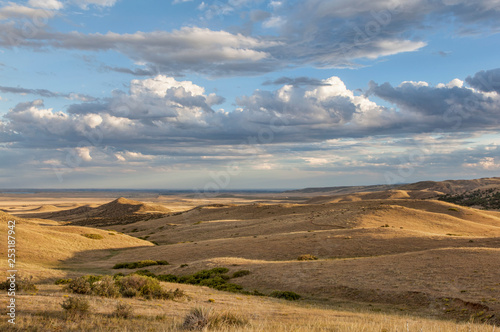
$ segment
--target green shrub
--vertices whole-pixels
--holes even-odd
[[[230,269],[223,267],[216,267],[218,268],[214,268],[210,270],[209,271],[214,274],[224,274],[230,271],[228,270]]]
[[[71,283],[74,280],[72,279],[59,279],[55,281],[55,285],[63,285]]]
[[[144,260],[142,261],[127,263],[118,263],[113,266],[113,269],[124,269],[122,268],[130,269],[134,269],[141,268],[149,266],[164,265],[168,265],[170,264],[166,261],[160,260],[161,261],[148,260]]]
[[[93,291],[94,294],[100,296],[114,298],[119,297],[120,295],[119,287],[116,284],[116,282],[113,277],[109,276],[104,276],[101,280],[95,283]]]
[[[136,297],[138,297],[140,294],[138,290],[133,288],[125,288],[127,289],[123,289],[120,291],[123,297],[131,298]]]
[[[160,275],[157,275],[156,277],[159,281],[175,283],[176,282],[178,282],[179,278],[176,276],[172,274],[164,274]]]
[[[113,314],[115,317],[124,318],[128,318],[132,317],[133,313],[133,308],[130,304],[122,303],[118,303]]]
[[[34,292],[38,291],[38,289],[33,281],[33,276],[28,277],[30,278],[18,277],[14,283],[13,283],[9,280],[4,280],[6,281],[0,283],[0,290],[9,290],[13,284],[16,291]]]
[[[103,236],[99,234],[80,234],[83,236],[90,239],[99,240],[103,239]]]
[[[88,278],[84,277],[79,277],[79,278],[72,280],[66,287],[66,289],[74,293],[87,295],[92,294],[92,286]]]
[[[147,299],[153,299],[151,298],[162,299],[170,299],[174,296],[162,288],[158,280],[147,276],[143,276],[135,274],[134,274],[121,278],[118,282],[120,285],[120,291],[123,296],[127,297],[131,297],[141,295]]]
[[[272,297],[283,299],[291,301],[297,300],[301,298],[301,296],[293,292],[287,291],[274,291],[269,295]]]
[[[234,272],[231,278],[237,278],[245,276],[250,274],[251,272],[248,270],[241,270]]]
[[[317,257],[310,254],[305,254],[303,255],[302,255],[297,258],[300,261],[304,261],[315,260],[319,259]]]
[[[78,316],[82,316],[88,314],[90,311],[90,305],[88,301],[86,299],[77,297],[70,297],[65,300],[62,302],[61,307],[65,310],[67,314],[73,316],[77,315]]]

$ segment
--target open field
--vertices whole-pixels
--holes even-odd
[[[296,195],[288,200],[286,194],[257,193],[198,199],[182,195],[163,196],[152,193],[128,193],[127,199],[116,199],[109,193],[76,193],[62,197],[53,193],[1,196],[0,207],[1,231],[5,236],[8,220],[16,219],[17,267],[23,276],[32,276],[39,290],[18,294],[18,330],[37,326],[42,330],[179,330],[188,311],[196,307],[211,307],[217,312],[233,311],[247,323],[227,330],[266,331],[491,331],[500,323],[500,212],[480,210],[435,200],[432,188],[425,187],[332,195]],[[227,292],[190,284],[161,282],[165,289],[181,289],[186,296],[172,300],[148,300],[77,295],[88,299],[92,307],[90,319],[68,321],[59,303],[72,295],[53,282],[60,278],[75,278],[87,274],[99,275],[128,274],[145,268],[112,268],[117,264],[146,260],[168,261],[169,265],[146,266],[149,274],[160,275],[189,276],[199,271],[220,267],[227,268],[229,276],[238,271],[249,271],[229,282],[242,286],[244,291],[267,295],[275,291],[288,291],[301,295],[300,300],[292,302],[269,297]],[[115,305],[122,302],[131,304],[135,314],[130,318],[115,318],[111,314]],[[309,255],[310,260],[297,260],[301,255]],[[6,267],[6,255],[2,252],[2,264]],[[2,306],[9,299],[3,295]],[[451,187],[438,184],[438,188]]]

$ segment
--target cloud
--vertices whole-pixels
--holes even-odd
[[[64,7],[63,3],[57,0],[29,0],[28,4],[32,7],[39,8],[55,10],[59,10],[63,8]]]
[[[90,154],[90,149],[87,147],[83,147],[79,148],[76,148],[76,153],[81,160],[88,162],[92,161],[92,158]]]
[[[18,94],[24,95],[28,94],[35,95],[43,97],[52,98],[58,98],[60,97],[72,100],[77,100],[87,102],[98,100],[91,96],[82,94],[72,93],[66,93],[68,94],[62,93],[54,92],[44,89],[29,89],[17,87],[12,87],[0,86],[0,92]]]
[[[500,68],[485,71],[481,71],[477,73],[472,77],[470,76],[466,78],[466,82],[472,87],[484,92],[491,92],[496,91],[494,92],[500,93]]]
[[[196,71],[200,73],[226,75],[236,72],[252,72],[266,70],[263,66],[270,55],[265,49],[278,45],[277,42],[221,31],[214,31],[207,29],[191,27],[186,27],[170,32],[159,31],[153,32],[138,32],[131,34],[119,34],[110,32],[105,34],[84,34],[77,32],[66,33],[48,32],[40,32],[32,38],[26,38],[19,41],[19,46],[38,48],[45,48],[49,47],[87,51],[94,51],[113,50],[124,54],[137,62],[152,64],[168,72]],[[0,43],[7,47],[13,46],[11,40],[4,38]],[[16,30],[11,27],[11,35],[16,34]]]
[[[270,81],[272,80],[268,80],[264,82],[263,81],[263,85],[282,85],[303,86],[316,86],[327,85],[324,80],[314,79],[316,78],[302,77],[293,78],[287,77],[280,77],[280,78]]]
[[[79,6],[83,9],[88,9],[90,5],[91,6],[106,7],[110,7],[114,6],[117,1],[118,3],[118,0],[71,0],[71,2]]]
[[[500,30],[500,10],[495,0],[464,1],[397,0],[351,1],[305,0],[291,4],[276,0],[269,3],[272,13],[255,8],[261,1],[231,0],[211,3],[202,2],[199,7],[207,19],[229,15],[244,15],[247,19],[239,29],[247,34],[213,30],[197,27],[185,27],[170,32],[166,31],[140,32],[121,34],[112,32],[89,34],[74,31],[65,33],[42,27],[33,35],[27,35],[17,26],[6,20],[46,13],[53,16],[56,12],[11,4],[0,8],[0,28],[4,32],[0,38],[0,47],[26,47],[38,50],[65,49],[96,52],[103,51],[114,51],[125,55],[135,62],[146,64],[146,69],[131,69],[109,66],[104,69],[140,76],[149,76],[150,68],[157,68],[158,72],[174,75],[192,72],[213,76],[230,76],[265,73],[291,67],[313,66],[321,68],[358,68],[363,62],[402,53],[419,51],[427,45],[426,37],[430,28],[437,30],[444,26],[443,21],[454,20],[460,28],[455,33],[459,35],[492,33]],[[89,5],[102,6],[112,6],[117,2],[113,0],[72,0],[76,4],[86,9]],[[254,22],[262,22],[263,27],[272,28],[273,34],[252,34]],[[32,0],[33,4],[41,5],[40,1]],[[51,0],[54,5],[59,2]]]
[[[54,17],[56,13],[55,11],[47,10],[44,6],[43,9],[37,8],[33,8],[13,3],[9,3],[8,5],[0,8],[0,21],[4,20],[26,18],[30,18],[37,21],[35,22],[40,23],[46,19]],[[44,25],[43,23],[38,25]]]
[[[251,95],[237,98],[235,111],[214,110],[213,106],[225,102],[223,97],[207,93],[204,88],[189,81],[178,81],[171,77],[160,75],[153,78],[131,80],[129,92],[115,92],[110,96],[95,102],[74,104],[64,112],[46,108],[41,100],[18,104],[5,115],[0,126],[0,138],[12,147],[24,148],[45,147],[55,148],[105,146],[107,150],[105,154],[114,160],[132,160],[133,156],[124,152],[129,151],[146,155],[175,155],[189,150],[195,154],[211,155],[208,151],[220,146],[214,156],[230,152],[224,146],[234,146],[243,142],[250,147],[248,153],[262,146],[268,149],[275,145],[281,150],[284,144],[314,144],[339,139],[360,139],[368,137],[390,137],[440,133],[471,135],[476,131],[496,130],[500,124],[497,114],[500,106],[500,96],[495,92],[483,92],[466,87],[458,80],[436,86],[423,82],[404,82],[398,86],[371,82],[367,95],[357,95],[346,87],[340,78],[334,76],[311,85],[308,78],[286,79],[288,83],[272,91],[257,90]],[[378,105],[369,96],[376,96],[393,104],[394,108]],[[318,159],[302,159],[310,165],[321,166]],[[90,150],[94,163],[97,152]],[[318,158],[313,154],[303,158]]]
[[[500,162],[497,162],[494,157],[485,157],[480,160],[476,163],[468,163],[464,164],[465,167],[478,169],[489,170],[499,170],[500,168]]]
[[[175,0],[171,3],[175,4],[184,3],[194,1],[192,0]]]

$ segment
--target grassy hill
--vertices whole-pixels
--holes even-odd
[[[238,204],[211,204],[172,213],[168,207],[121,199],[94,207],[85,205],[62,211],[15,216],[0,212],[1,234],[7,233],[6,220],[17,220],[19,268],[23,275],[35,277],[38,293],[20,292],[18,329],[25,330],[38,326],[44,330],[153,330],[180,331],[190,311],[197,307],[212,308],[212,316],[226,323],[213,330],[222,331],[472,331],[493,331],[493,325],[500,325],[500,282],[497,263],[500,259],[500,212],[480,210],[428,198],[430,190],[398,189],[316,197],[302,203],[243,204],[238,197]],[[73,294],[53,282],[59,278],[77,278],[83,275],[117,275],[137,273],[159,279],[164,290],[178,289],[180,297],[171,299],[107,298],[102,296]],[[93,309],[85,317],[69,320],[60,304],[69,297],[87,300]],[[130,305],[134,313],[128,318],[119,318],[113,313],[116,306],[125,303]],[[300,299],[292,302],[269,296],[281,292],[300,295]],[[215,268],[227,268],[224,276],[208,277],[206,271]],[[218,288],[236,291],[232,293],[213,289],[225,283],[237,284],[239,288]],[[137,268],[138,261],[170,263]],[[243,324],[230,326],[227,317]],[[74,224],[88,222],[85,228]],[[57,220],[39,218],[50,216]],[[135,220],[135,216],[149,216]],[[8,330],[4,323],[0,328]],[[2,305],[7,303],[4,295]]]

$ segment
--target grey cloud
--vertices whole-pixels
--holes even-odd
[[[263,21],[271,17],[271,13],[261,10],[254,10],[250,12],[250,20],[253,22],[258,22]]]
[[[12,22],[1,22],[0,45],[6,47],[21,46],[44,50],[55,48],[94,51],[112,50],[124,54],[133,60],[147,63],[150,68],[158,68],[159,72],[180,74],[189,71],[214,76],[227,76],[271,72],[286,67],[309,65],[320,67],[357,67],[359,59],[374,59],[399,53],[416,51],[426,46],[425,37],[430,28],[439,28],[439,22],[446,18],[453,18],[465,28],[480,31],[500,29],[500,11],[496,2],[492,0],[469,1],[461,0],[445,1],[417,0],[409,2],[400,0],[388,2],[384,0],[368,1],[349,1],[308,0],[304,1],[291,1],[276,9],[272,15],[283,18],[283,24],[276,28],[279,35],[252,36],[192,27],[187,27],[171,32],[161,31],[120,34],[111,32],[104,34],[85,34],[77,32],[63,33],[41,28],[37,30],[35,36],[27,36]],[[229,1],[207,5],[207,10],[216,12],[220,15],[234,15],[237,9],[250,5],[250,1]],[[149,76],[150,69],[131,69],[109,66],[105,69],[141,76]],[[261,20],[266,16],[265,12],[250,12],[250,20]],[[85,1],[105,5],[115,1]]]
[[[500,99],[491,97],[464,87],[454,86],[440,86],[434,87],[419,83],[411,82],[406,82],[395,88],[388,83],[380,85],[370,81],[370,87],[367,93],[375,95],[394,104],[403,112],[415,116],[418,122],[413,125],[414,128],[421,127],[422,129],[441,128],[446,131],[464,131],[482,129],[491,129],[500,125],[499,114]]]
[[[108,71],[112,71],[121,73],[130,74],[136,76],[153,76],[158,74],[158,70],[149,69],[149,68],[145,69],[139,68],[133,69],[121,67],[103,66],[102,66],[101,70]]]
[[[20,104],[8,112],[2,127],[2,136],[20,146],[42,145],[73,146],[96,130],[101,134],[107,146],[112,146],[119,150],[134,148],[140,151],[150,151],[161,146],[193,147],[216,145],[233,145],[265,133],[272,136],[270,144],[297,142],[320,142],[331,139],[335,139],[442,132],[453,133],[496,130],[500,124],[500,99],[462,86],[456,80],[449,84],[432,87],[422,83],[407,82],[395,87],[387,83],[380,85],[372,82],[367,96],[356,96],[338,77],[332,77],[315,86],[300,86],[286,85],[274,91],[255,91],[251,96],[244,96],[237,99],[238,108],[231,112],[212,110],[212,106],[222,102],[223,98],[214,94],[206,95],[203,88],[187,81],[181,82],[164,76],[141,80],[133,80],[128,93],[116,92],[110,97],[95,103],[83,103],[70,106],[66,113],[46,109],[41,101]],[[371,94],[395,104],[395,109],[379,106],[368,98]]]
[[[316,79],[315,78],[303,77],[292,78],[288,77],[287,77],[280,77],[280,78],[273,80],[268,80],[262,83],[264,85],[292,85],[297,87],[298,86],[319,86],[330,85],[322,80]]]
[[[466,82],[471,86],[481,91],[488,92],[497,91],[495,92],[500,93],[500,68],[485,71],[481,71],[477,73],[473,76],[466,77]]]
[[[60,97],[73,100],[78,100],[88,102],[98,100],[91,96],[82,94],[70,93],[62,93],[54,92],[44,89],[29,89],[17,87],[12,87],[0,86],[0,91],[5,93],[22,94],[28,94],[35,95],[48,98],[56,98]]]
[[[252,73],[271,70],[271,65],[265,63],[270,62],[276,65],[267,49],[280,44],[275,41],[235,34],[223,31],[214,31],[207,29],[186,27],[172,32],[159,31],[151,32],[137,32],[133,34],[119,34],[110,32],[105,34],[83,34],[78,32],[62,33],[40,29],[37,34],[29,38],[24,36],[21,30],[9,24],[2,24],[3,31],[0,37],[0,45],[5,47],[22,46],[37,49],[59,48],[92,51],[113,50],[124,54],[135,61],[147,62],[163,71],[172,72],[193,71],[207,74],[224,75],[229,75],[235,72],[241,73],[247,71]],[[107,69],[124,72],[119,68],[109,67]],[[145,72],[132,72],[131,73],[145,74]]]

